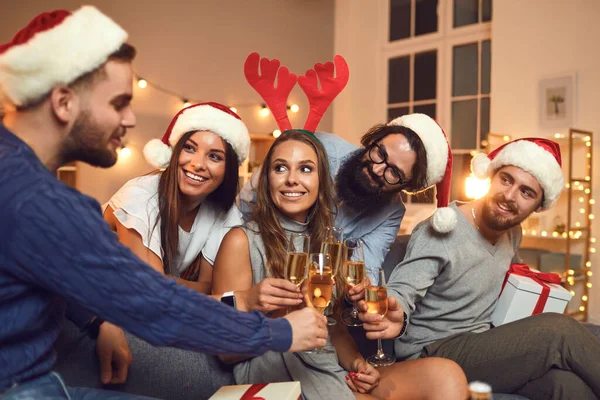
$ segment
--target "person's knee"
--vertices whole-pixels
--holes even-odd
[[[538,328],[563,335],[568,335],[566,334],[571,333],[575,330],[581,329],[580,323],[573,318],[569,316],[563,314],[553,313],[543,313],[536,316],[536,325]]]
[[[468,393],[468,383],[464,372],[460,366],[455,362],[451,360],[442,358],[427,358],[430,362],[428,370],[431,372],[430,381],[432,383],[431,388],[435,391],[436,395],[441,393],[448,397],[445,398],[466,398]]]

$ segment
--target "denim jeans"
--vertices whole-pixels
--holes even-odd
[[[0,394],[0,400],[27,400],[31,399],[40,400],[152,400],[149,398],[123,393],[110,391],[87,388],[75,387],[67,387],[59,374],[54,371],[48,374],[40,377],[17,385]]]

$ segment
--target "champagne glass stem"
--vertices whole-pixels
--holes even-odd
[[[382,358],[383,354],[382,343],[381,339],[378,339],[378,348],[376,357],[378,358]]]

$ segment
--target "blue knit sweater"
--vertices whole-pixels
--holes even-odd
[[[130,250],[119,243],[117,237],[103,220],[99,203],[62,183],[38,160],[31,148],[0,124],[0,393],[14,383],[21,382],[51,371],[56,357],[52,346],[58,335],[64,316],[65,301],[79,304],[91,312],[156,345],[177,347],[210,353],[259,355],[269,350],[283,352],[291,346],[292,336],[291,325],[284,319],[267,319],[259,313],[243,313],[177,284],[174,279],[167,279],[137,258]]]

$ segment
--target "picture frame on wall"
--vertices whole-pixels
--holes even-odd
[[[540,124],[541,128],[550,129],[568,129],[576,124],[576,73],[572,73],[552,78],[544,79],[540,81],[540,96],[539,100],[540,118]]]

